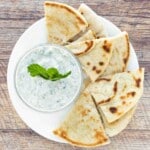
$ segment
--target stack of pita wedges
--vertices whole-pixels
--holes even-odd
[[[62,123],[55,129],[54,134],[72,144],[81,147],[92,147],[104,145],[110,143],[109,137],[115,136],[116,135],[126,128],[134,113],[138,102],[143,93],[144,67],[133,71],[127,71],[127,68],[130,56],[130,49],[129,38],[127,32],[121,32],[120,34],[113,37],[108,37],[101,19],[99,17],[94,11],[85,4],[81,4],[78,10],[75,9],[65,4],[47,1],[45,4],[45,15],[48,34],[48,39],[49,43],[53,43],[63,45],[77,57],[87,77],[86,85],[77,100],[75,104]]]

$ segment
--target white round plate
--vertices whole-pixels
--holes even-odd
[[[71,104],[60,111],[49,113],[40,112],[33,109],[26,105],[19,97],[16,92],[15,86],[14,83],[14,78],[16,66],[20,58],[29,50],[37,45],[45,43],[47,43],[46,34],[46,32],[45,19],[43,18],[41,19],[35,23],[24,32],[17,42],[13,50],[9,61],[7,75],[7,81],[9,94],[14,107],[19,115],[26,124],[33,130],[37,133],[48,139],[59,142],[66,143],[66,142],[59,138],[55,136],[52,132],[59,124],[64,118],[73,105],[74,103]],[[100,17],[108,33],[108,36],[112,36],[116,35],[121,32],[114,24],[107,20],[101,17]],[[131,47],[131,55],[129,63],[128,70],[133,70],[139,68],[139,67],[136,55],[134,50],[132,46]]]

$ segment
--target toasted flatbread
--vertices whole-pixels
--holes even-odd
[[[99,78],[96,83],[91,83],[88,87],[88,91],[91,93],[95,100],[98,107],[103,113],[108,123],[111,123],[119,119],[120,118],[132,108],[135,106],[142,95],[143,91],[144,70],[143,68],[142,68],[135,71],[134,71],[119,73],[109,76],[111,77]]]
[[[76,55],[77,55],[82,66],[82,67],[85,71],[92,81],[94,81],[101,75],[102,75],[106,68],[108,64],[112,54],[113,48],[112,44],[109,39],[110,38],[100,38],[102,39],[98,39],[82,42],[77,43],[68,45],[66,48],[67,48],[71,51]]]
[[[76,10],[72,7],[65,4],[56,2],[46,1],[44,5],[45,11],[46,24],[48,33],[48,41],[51,43],[61,44],[65,43],[79,33],[83,31],[87,28],[88,25],[86,21],[82,15]]]
[[[106,31],[105,30],[101,19],[90,7],[85,4],[81,4],[79,8],[78,9],[80,13],[84,16],[89,25],[88,28],[94,31],[95,34],[97,38],[99,38],[106,37],[107,35]]]
[[[102,117],[104,127],[106,134],[110,137],[112,137],[118,134],[127,127],[127,126],[131,120],[132,116],[133,117],[136,107],[135,105],[132,109],[131,107],[131,110],[130,110],[119,119],[111,123],[108,123],[108,122],[105,117],[102,111],[100,113]]]
[[[93,31],[92,30],[88,30],[88,31],[77,39],[78,40],[73,41],[73,43],[83,42],[84,41],[96,39],[96,37]]]
[[[83,93],[79,98],[73,107],[71,111],[65,119],[63,123],[61,124],[59,128],[57,128],[54,132],[54,134],[64,139],[71,144],[81,147],[93,147],[107,144],[110,142],[107,136],[104,131],[104,129],[97,110],[95,105],[91,97],[88,93]]]
[[[129,38],[127,32],[122,32],[122,33],[115,37],[111,39],[111,41],[114,45],[114,48],[111,59],[110,60],[109,64],[106,69],[104,73],[103,72],[103,76],[104,76],[116,73],[125,71],[127,69],[128,61],[129,63],[130,51]]]
[[[86,41],[76,42],[74,44],[74,42],[65,46],[65,47],[71,51],[71,52],[77,56],[84,54],[91,51],[95,46],[96,43],[95,40],[90,40]]]

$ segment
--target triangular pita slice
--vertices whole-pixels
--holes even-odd
[[[95,34],[97,38],[106,37],[107,35],[106,31],[105,30],[101,19],[90,7],[85,4],[81,4],[79,8],[78,9],[80,13],[84,16],[89,25],[88,28],[94,31]]]
[[[82,55],[86,53],[91,51],[95,46],[96,42],[95,40],[88,40],[88,41],[74,42],[70,44],[65,46],[65,47],[71,51],[71,52],[77,56]]]
[[[121,33],[117,36],[111,39],[112,43],[114,43],[114,48],[111,59],[110,60],[109,64],[106,69],[104,73],[103,72],[103,76],[104,76],[116,73],[125,71],[127,67],[130,55],[130,49],[128,33],[127,32],[123,32]]]
[[[96,81],[98,82],[92,83],[88,86],[88,91],[91,93],[95,100],[98,107],[103,113],[108,122],[111,123],[122,117],[123,115],[136,105],[138,101],[142,95],[143,91],[144,69],[144,68],[142,68],[135,71],[126,72],[120,73],[115,74],[109,77],[101,78],[100,78]]]
[[[101,120],[95,105],[91,97],[88,93],[83,93],[79,98],[68,115],[65,119],[63,123],[61,124],[59,128],[57,128],[54,132],[54,134],[64,139],[71,144],[81,147],[92,147],[104,145],[109,143],[110,142],[106,134],[105,133]]]
[[[106,68],[108,64],[112,54],[113,48],[113,46],[111,42],[110,43],[110,38],[100,38],[102,39],[97,39],[83,42],[75,43],[76,44],[71,44],[66,47],[67,48],[71,51],[76,55],[78,55],[79,60],[82,66],[82,67],[85,71],[92,81],[94,81],[101,75],[102,75]]]
[[[72,7],[62,3],[54,2],[50,1],[46,1],[44,5],[45,11],[46,24],[48,33],[48,41],[51,43],[61,44],[65,43],[83,30],[84,32],[88,25],[86,21],[82,15],[76,10]]]
[[[130,110],[119,119],[111,123],[108,122],[105,117],[102,111],[100,113],[102,117],[104,127],[106,134],[110,137],[112,137],[118,134],[127,127],[127,126],[131,120],[132,116],[133,117],[136,107],[135,105],[132,109],[131,107],[131,110]]]
[[[73,41],[73,43],[82,42],[84,41],[96,39],[96,37],[93,31],[92,30],[88,30],[88,31],[77,39],[78,40]]]

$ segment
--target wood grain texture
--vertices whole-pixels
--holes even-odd
[[[71,146],[67,144],[62,144],[47,140],[39,136],[32,131],[26,130],[1,130],[0,133],[0,143],[2,148],[3,146],[3,149],[14,150],[59,150],[89,150],[85,148],[80,148]],[[147,131],[149,130],[143,130],[141,133],[141,130],[125,130],[120,134],[112,139],[111,144],[105,146],[101,148],[97,147],[98,148],[93,148],[92,150],[130,150],[137,150],[141,148],[143,148],[143,150],[148,150],[149,148],[150,138],[150,132]],[[142,142],[141,144],[141,139],[145,139]]]
[[[94,150],[102,149],[105,150],[150,150],[150,51],[149,47],[150,39],[150,4],[149,0],[82,0],[56,0],[59,2],[64,2],[69,4],[77,8],[80,4],[84,2],[87,4],[100,15],[108,19],[118,26],[122,31],[127,31],[129,34],[131,43],[132,43],[136,51],[139,61],[139,65],[146,68],[145,79],[145,86],[144,93],[139,103],[138,107],[134,116],[127,129],[117,136],[113,138],[111,144],[102,148],[95,148]],[[56,143],[43,138],[35,133],[24,124],[15,111],[12,105],[8,94],[6,81],[7,67],[8,61],[13,48],[16,42],[23,32],[38,19],[42,18],[44,13],[43,8],[43,4],[44,0],[0,0],[0,150],[46,150],[50,149],[57,150],[79,150],[80,148],[73,147],[65,144]]]

